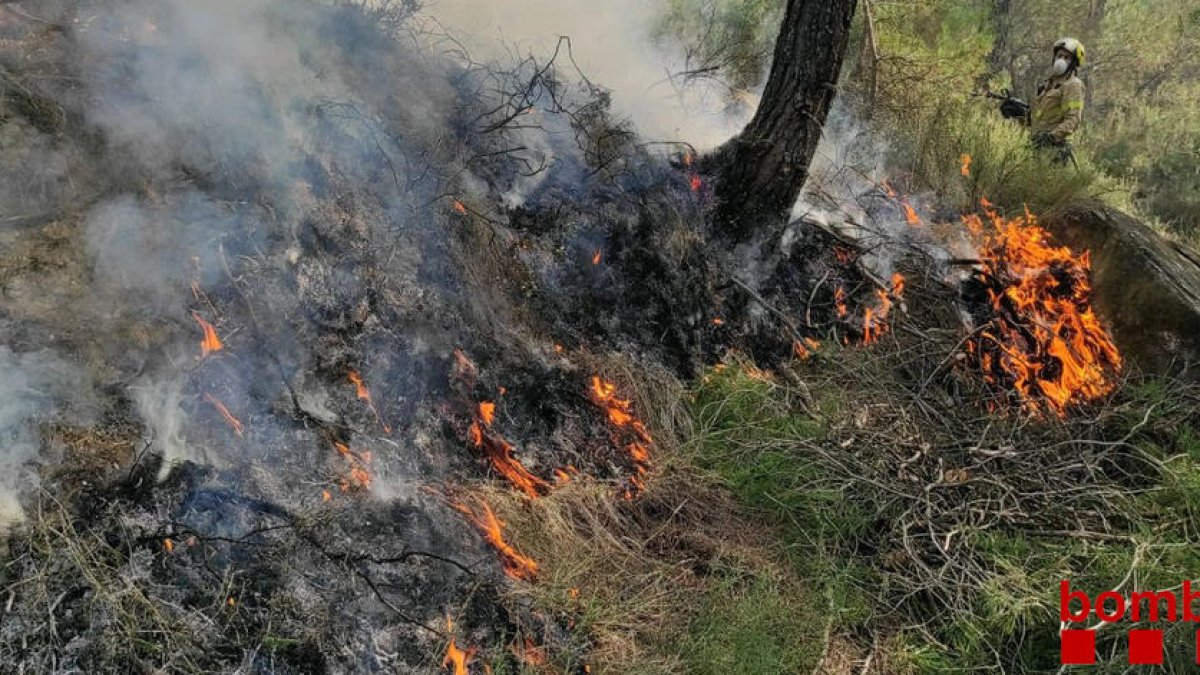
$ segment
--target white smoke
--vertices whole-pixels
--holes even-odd
[[[21,353],[14,352],[8,346],[0,345],[0,429],[0,533],[23,518],[21,500],[39,485],[37,468],[45,460],[40,425],[54,419],[57,412],[70,410],[74,423],[87,423],[89,399],[86,379],[79,370],[49,350]]]
[[[486,2],[475,0],[438,0],[427,3],[426,12],[440,21],[453,36],[463,42],[476,60],[498,59],[529,54],[545,58],[555,50],[561,36],[570,36],[573,60],[590,80],[611,90],[614,112],[631,120],[645,139],[689,142],[702,150],[710,149],[736,134],[749,118],[729,115],[723,97],[704,83],[678,88],[669,75],[681,69],[682,57],[655,45],[650,34],[662,5],[642,0],[505,0]],[[570,67],[570,60],[563,58],[560,66]]]

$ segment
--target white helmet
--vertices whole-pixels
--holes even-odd
[[[1052,54],[1056,54],[1059,49],[1064,49],[1072,54],[1075,59],[1077,68],[1083,66],[1085,62],[1086,51],[1082,43],[1075,38],[1068,37],[1058,40],[1054,45]]]

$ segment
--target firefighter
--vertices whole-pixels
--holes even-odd
[[[1085,59],[1085,49],[1079,41],[1073,38],[1064,38],[1055,43],[1052,51],[1053,57],[1050,76],[1038,86],[1037,94],[1032,106],[1013,96],[1006,90],[1001,94],[985,92],[988,97],[1001,100],[1000,112],[1007,119],[1017,119],[1030,128],[1032,145],[1036,148],[1053,152],[1055,161],[1063,163],[1074,159],[1069,140],[1081,123],[1084,97],[1083,82],[1076,76]]]
[[[1084,103],[1084,85],[1077,75],[1078,69],[1085,63],[1085,48],[1079,41],[1073,38],[1063,38],[1054,43],[1051,76],[1038,86],[1037,95],[1032,104],[1026,122],[1029,126],[1034,147],[1053,152],[1057,162],[1064,163],[1073,158],[1069,139],[1080,127]]]

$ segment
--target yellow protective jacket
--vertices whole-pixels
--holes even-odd
[[[1072,74],[1067,76],[1051,78],[1039,88],[1039,93],[1031,105],[1029,121],[1033,137],[1046,133],[1060,141],[1065,141],[1078,129],[1081,123],[1084,104],[1084,85],[1079,78]]]

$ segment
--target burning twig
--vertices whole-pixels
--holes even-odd
[[[239,436],[243,436],[244,427],[242,423],[234,416],[222,402],[207,392],[203,394],[203,399],[214,407],[234,432]]]

